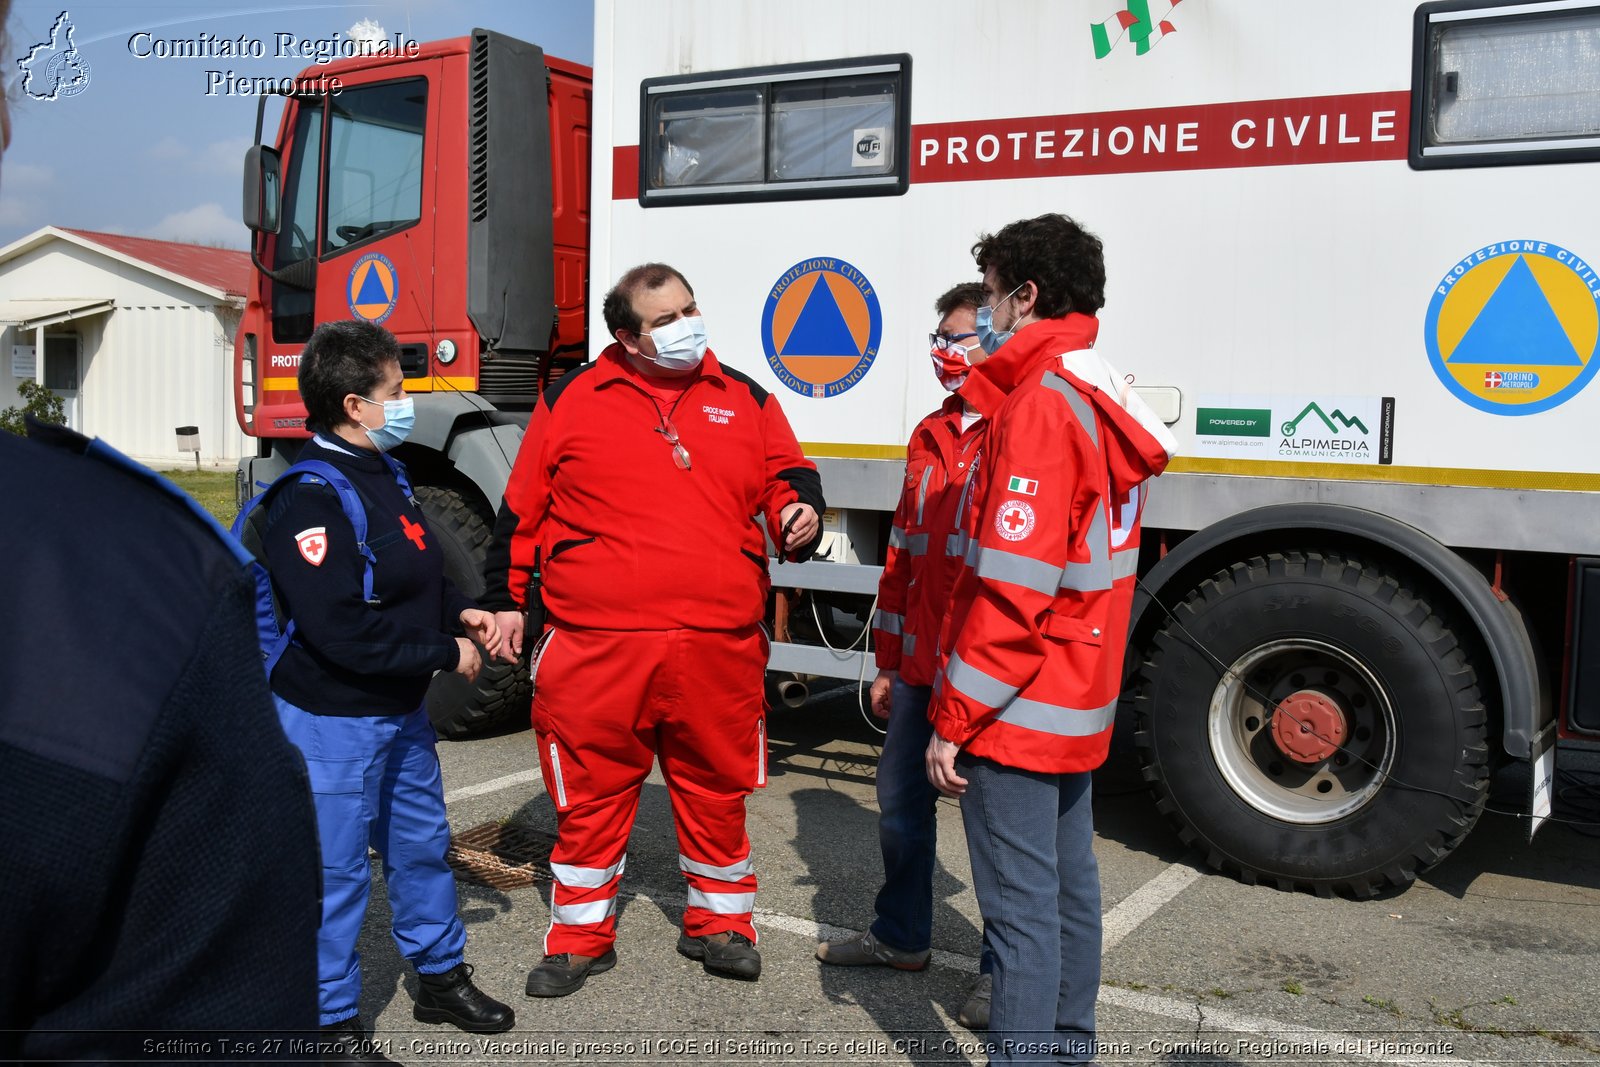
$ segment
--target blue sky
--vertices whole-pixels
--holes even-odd
[[[344,33],[364,18],[420,42],[463,35],[478,25],[540,44],[548,53],[585,63],[593,62],[592,7],[583,0],[373,0],[367,3],[284,3],[276,7],[244,0],[133,2],[126,0],[14,0],[2,70],[12,113],[12,139],[0,173],[0,247],[46,224],[245,248],[247,232],[240,221],[242,160],[254,132],[256,97],[208,92],[208,70],[231,71],[241,77],[288,77],[311,65],[305,58],[277,57],[279,33],[317,40]],[[17,61],[46,39],[64,9],[75,28],[73,43],[88,68],[88,81],[76,95],[41,102],[20,92]],[[133,51],[153,51],[150,41],[199,40],[203,38],[260,41],[265,58],[138,58]],[[267,141],[275,135],[275,107],[269,103]]]

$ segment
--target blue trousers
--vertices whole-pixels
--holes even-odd
[[[880,812],[879,829],[885,879],[875,901],[876,918],[870,930],[876,939],[901,951],[920,952],[931,947],[933,887],[937,842],[936,819],[938,793],[927,779],[925,753],[933,731],[927,714],[932,688],[908,685],[897,678],[892,683],[888,726],[876,774],[876,793]],[[990,971],[990,949],[985,931],[981,971]]]
[[[1037,1062],[1074,1064],[1092,1061],[1095,1048],[1095,1009],[1100,975],[1101,920],[1098,866],[1092,850],[1093,829],[1090,773],[1048,774],[1016,769],[963,753],[957,757],[957,771],[969,784],[961,802],[977,898],[993,953],[993,988],[988,1042],[992,1065]]]
[[[466,934],[458,913],[454,877],[445,859],[450,836],[432,727],[424,709],[397,716],[346,717],[311,714],[275,696],[278,713],[287,737],[305,757],[318,821],[323,867],[322,921],[318,936],[319,1007],[323,1026],[357,1015],[361,983],[357,943],[370,893],[369,846],[380,854],[393,917],[392,935],[402,955],[422,974],[448,972],[463,961]]]

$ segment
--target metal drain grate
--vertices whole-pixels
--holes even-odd
[[[487,823],[453,836],[446,858],[459,880],[503,890],[529,887],[552,879],[547,860],[554,843],[553,833],[512,825]]]

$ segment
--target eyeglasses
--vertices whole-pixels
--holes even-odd
[[[971,332],[947,335],[935,332],[929,334],[930,345],[941,351],[946,351],[953,347],[968,347],[955,344],[959,341],[977,337],[976,333]]]
[[[667,415],[660,415],[661,425],[654,431],[661,434],[664,438],[673,448],[673,457],[675,465],[681,470],[691,470],[691,460],[690,453],[680,442],[677,430]]]

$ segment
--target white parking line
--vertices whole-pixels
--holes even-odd
[[[1474,1062],[1443,1055],[1382,1054],[1383,1046],[1395,1043],[1387,1033],[1359,1033],[1319,1030],[1264,1017],[1245,1015],[1191,1002],[1102,985],[1097,998],[1099,1003],[1181,1021],[1187,1025],[1202,1025],[1208,1028],[1257,1035],[1264,1043],[1276,1042],[1288,1047],[1281,1050],[1263,1050],[1263,1055],[1293,1060],[1334,1058],[1376,1063],[1405,1065],[1438,1064],[1478,1066]],[[1449,1032],[1408,1032],[1406,1044],[1449,1043],[1454,1035]],[[1315,1051],[1323,1047],[1336,1051],[1325,1057]],[[1207,1040],[1197,1033],[1191,1043],[1202,1044]]]
[[[1189,1026],[1253,1035],[1264,1047],[1261,1054],[1269,1058],[1342,1060],[1411,1066],[1433,1064],[1454,1067],[1481,1067],[1476,1062],[1443,1055],[1414,1055],[1382,1051],[1393,1040],[1387,1032],[1369,1033],[1320,1030],[1265,1017],[1246,1015],[1188,1001],[1102,985],[1096,998],[1100,1004],[1174,1020]],[[1122,903],[1134,903],[1122,925],[1122,938],[1142,920],[1131,918],[1139,909],[1146,918],[1161,905],[1149,903],[1166,893],[1165,902],[1201,873],[1174,865]],[[783,914],[757,909],[753,917],[759,929],[776,929],[816,941],[860,937],[862,932]],[[934,948],[931,962],[943,967],[976,975],[980,960],[964,954]],[[618,895],[665,908],[681,909],[686,902],[684,894],[626,890]],[[1407,1044],[1448,1043],[1455,1034],[1445,1031],[1408,1034]],[[1314,1051],[1323,1047],[1332,1050],[1327,1057],[1315,1056]],[[1184,880],[1174,871],[1182,869],[1194,876]],[[1198,1033],[1192,1040],[1197,1046],[1207,1039]],[[1141,891],[1156,887],[1136,902]],[[1174,1037],[1175,1046],[1184,1042]]]
[[[1158,910],[1173,899],[1188,886],[1201,877],[1201,871],[1182,864],[1173,864],[1120,902],[1103,916],[1102,950],[1107,951],[1118,944]]]
[[[539,779],[540,773],[536,768],[507,775],[474,785],[455,788],[445,793],[444,799],[447,804],[457,800],[496,792]]]

